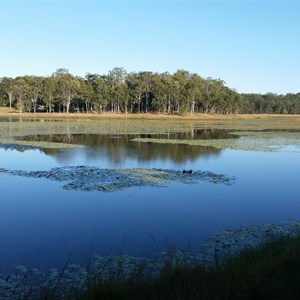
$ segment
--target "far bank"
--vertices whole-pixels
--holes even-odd
[[[82,121],[97,121],[116,122],[114,121],[127,122],[131,121],[138,122],[150,122],[152,123],[156,121],[164,123],[173,123],[180,126],[180,124],[187,123],[195,124],[197,128],[217,128],[247,130],[282,130],[287,129],[300,130],[300,115],[280,114],[204,114],[200,113],[190,114],[170,114],[145,113],[135,114],[124,114],[102,113],[20,113],[16,110],[11,111],[7,108],[0,108],[0,117],[9,120],[9,119],[14,120],[20,119],[29,120],[41,120]]]

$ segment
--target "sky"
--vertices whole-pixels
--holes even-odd
[[[67,68],[72,74],[84,77],[86,73],[106,74],[115,67],[122,67],[128,72],[148,71],[173,73],[180,68],[198,74],[204,78],[210,77],[224,80],[227,86],[241,93],[263,93],[271,92],[280,94],[300,92],[300,1],[256,1],[252,0],[228,1],[207,1],[171,0],[133,1],[69,0],[11,1],[0,0],[0,77],[8,76],[13,77],[25,75],[49,76],[59,68]]]

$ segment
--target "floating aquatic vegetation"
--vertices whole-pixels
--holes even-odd
[[[27,149],[57,149],[74,148],[78,148],[85,147],[81,145],[62,143],[47,142],[41,141],[24,141],[13,139],[0,139],[0,146],[1,148],[10,149],[14,149],[22,147],[22,148]]]
[[[165,139],[143,138],[135,138],[130,141],[137,142],[150,143],[173,144],[184,144],[197,146],[212,147],[219,149],[245,150],[248,151],[258,151],[271,152],[278,151],[287,146],[293,145],[296,146],[300,146],[300,134],[296,132],[233,132],[233,134],[241,137],[237,139],[192,139],[188,140],[176,139]]]
[[[103,255],[94,255],[89,263],[88,267],[83,265],[75,264],[67,262],[63,269],[54,268],[44,271],[34,267],[22,266],[15,266],[15,272],[12,274],[0,274],[0,298],[4,300],[17,299],[39,299],[46,293],[56,299],[70,299],[84,291],[89,284],[106,281],[121,281],[130,278],[138,278],[138,280],[157,278],[167,262],[171,269],[180,266],[191,267],[200,265],[210,267],[222,262],[224,260],[246,249],[257,247],[263,242],[280,238],[298,237],[300,234],[300,222],[296,221],[291,221],[276,225],[268,223],[261,226],[244,226],[236,229],[224,230],[220,230],[197,251],[189,249],[182,250],[178,249],[169,249],[160,253],[160,255],[155,259],[143,257],[135,257],[128,255],[117,255],[113,254]]]
[[[68,167],[54,168],[47,171],[35,171],[11,170],[0,168],[0,173],[10,175],[37,178],[44,178],[55,181],[66,182],[63,187],[68,190],[95,191],[112,192],[132,187],[151,186],[164,186],[169,183],[178,182],[187,184],[202,181],[207,181],[216,184],[224,184],[229,185],[233,183],[234,179],[223,174],[218,174],[206,171],[195,171],[191,173],[184,173],[181,171],[173,170],[151,169],[102,169],[94,167],[82,166],[77,166],[73,167]]]
[[[248,249],[254,249],[264,242],[276,240],[280,238],[289,238],[298,237],[300,234],[300,221],[289,221],[278,224],[266,223],[259,226],[243,226],[238,228],[216,231],[215,235],[206,242],[202,247],[203,251],[202,252],[207,259],[206,262],[207,265],[216,265],[221,261]]]
[[[113,120],[108,119],[94,120],[58,120],[54,121],[50,119],[47,122],[43,120],[36,122],[32,121],[28,122],[1,122],[0,131],[0,139],[9,139],[16,138],[21,139],[25,136],[33,136],[62,135],[95,134],[107,134],[114,137],[126,134],[159,134],[182,133],[194,133],[198,130],[205,129],[219,129],[236,130],[229,134],[241,135],[237,130],[244,130],[242,138],[222,139],[191,140],[173,139],[134,139],[134,141],[145,142],[184,144],[214,147],[218,149],[229,149],[259,151],[275,151],[287,145],[300,145],[300,139],[299,135],[300,125],[300,118],[296,116],[269,117],[237,118],[232,116],[219,119],[214,117],[203,120],[162,120],[158,123],[157,120]],[[44,149],[44,145],[28,145]],[[262,130],[274,130],[271,133]],[[281,130],[291,130],[292,132],[284,132]]]
[[[190,122],[185,122],[187,123],[169,121],[165,122],[158,122],[154,120],[111,120],[103,119],[101,120],[59,120],[47,122],[1,122],[0,131],[0,138],[10,138],[28,136],[52,135],[61,134],[71,135],[74,134],[108,134],[115,137],[125,134],[160,134],[170,132],[185,132],[190,130]]]
[[[276,116],[274,119],[272,116],[246,117],[244,118],[241,114],[239,117],[231,116],[212,116],[202,119],[200,114],[196,119],[184,120],[183,119],[177,120],[149,120],[145,119],[141,120],[127,119],[108,119],[102,118],[97,120],[77,119],[53,119],[49,118],[44,120],[43,119],[27,121],[21,118],[19,122],[12,122],[9,120],[1,122],[0,131],[0,138],[6,138],[19,137],[31,135],[80,134],[109,134],[114,136],[122,134],[158,134],[176,132],[188,132],[199,129],[218,129],[241,130],[266,130],[275,129],[290,130],[288,129],[300,130],[300,120],[299,116]]]

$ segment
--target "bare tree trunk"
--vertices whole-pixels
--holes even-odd
[[[147,114],[148,110],[148,97],[149,97],[147,92],[145,102],[145,111]]]
[[[19,99],[19,113],[21,114],[23,111],[23,101],[21,97]]]
[[[68,114],[69,113],[70,105],[72,100],[71,96],[68,96],[68,98],[66,102],[66,113]]]
[[[192,101],[191,112],[193,115],[195,111],[195,101]]]
[[[140,93],[138,100],[138,113],[141,113],[141,100],[142,96]]]
[[[10,111],[12,108],[12,95],[13,97],[12,92],[9,92],[8,95],[9,99]]]
[[[37,103],[36,99],[33,99],[33,109],[34,115],[36,112],[36,101]]]

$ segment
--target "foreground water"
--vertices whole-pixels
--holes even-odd
[[[157,169],[178,171],[180,174],[183,170],[206,171],[234,178],[232,184],[215,183],[208,181],[187,184],[176,181],[163,184],[143,186],[138,185],[109,192],[97,191],[68,190],[63,188],[64,182],[41,178],[15,176],[2,172],[0,176],[1,197],[0,202],[0,267],[10,269],[15,265],[21,264],[38,266],[42,268],[61,267],[70,256],[74,262],[82,262],[91,252],[102,254],[110,253],[129,254],[135,256],[154,256],[172,246],[179,248],[197,248],[218,229],[238,227],[242,225],[259,225],[266,222],[279,223],[287,219],[300,219],[299,184],[299,146],[292,145],[283,147],[277,152],[244,151],[185,145],[158,144],[130,142],[137,135],[83,135],[26,136],[23,140],[47,140],[85,145],[85,148],[65,149],[29,149],[21,146],[0,148],[0,168],[11,170],[36,171],[48,171],[54,168],[60,168],[82,166],[112,170],[137,168],[147,170]],[[204,139],[203,132],[199,132],[195,135],[176,136],[177,139]],[[219,132],[222,138],[233,138],[226,132]]]

